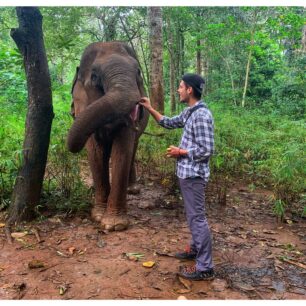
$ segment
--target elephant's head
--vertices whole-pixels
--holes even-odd
[[[132,50],[125,44],[117,42],[111,43],[95,43],[88,46],[82,57],[79,70],[73,88],[73,98],[77,104],[86,106],[77,114],[74,122],[69,132],[67,141],[69,150],[74,153],[79,152],[84,146],[90,135],[100,128],[116,120],[128,118],[143,94],[143,89],[142,80],[138,63]]]

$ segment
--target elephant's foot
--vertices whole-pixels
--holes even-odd
[[[134,184],[130,185],[127,189],[127,193],[130,194],[135,195],[140,193],[140,186],[136,184]]]
[[[104,215],[101,221],[101,228],[110,231],[121,231],[126,230],[129,224],[129,221],[126,215]]]
[[[91,216],[93,220],[97,222],[101,222],[103,216],[106,210],[106,203],[101,203],[103,204],[96,204],[92,207],[91,212]]]

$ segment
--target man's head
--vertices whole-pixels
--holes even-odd
[[[178,92],[180,96],[180,101],[183,102],[187,102],[187,104],[191,97],[197,100],[200,100],[204,87],[205,82],[203,78],[196,74],[188,73],[184,75],[183,74],[182,80],[179,85]]]

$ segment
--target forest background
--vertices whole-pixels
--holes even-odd
[[[176,89],[182,75],[186,72],[202,73],[206,81],[205,100],[214,115],[216,151],[211,161],[212,180],[225,189],[235,180],[240,179],[247,183],[250,190],[260,187],[272,189],[271,208],[278,216],[283,216],[286,209],[303,216],[306,216],[305,193],[305,86],[306,38],[305,9],[301,7],[162,7],[162,27],[163,81],[165,100],[161,107],[167,115],[177,114],[185,107],[179,103]],[[39,7],[43,18],[43,33],[51,78],[54,113],[48,159],[41,204],[37,208],[38,215],[41,208],[47,206],[59,211],[72,212],[89,208],[91,192],[80,178],[81,166],[85,155],[71,155],[66,147],[66,134],[72,122],[70,111],[72,81],[82,53],[85,47],[91,42],[119,40],[128,42],[135,50],[138,55],[146,88],[150,89],[150,81],[153,77],[150,68],[150,43],[147,7]],[[19,27],[14,7],[0,7],[0,152],[0,210],[5,210],[10,204],[12,192],[18,171],[22,164],[22,148],[27,108],[27,87],[22,57],[10,35],[10,29]],[[159,173],[162,185],[176,191],[174,171],[175,164],[165,159],[164,152],[169,144],[178,144],[182,131],[165,132],[151,120],[146,131],[157,135],[163,133],[162,137],[142,135],[137,156],[139,174]]]

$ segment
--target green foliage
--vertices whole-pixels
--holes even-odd
[[[253,186],[260,186],[271,188],[274,193],[274,211],[278,214],[282,215],[282,209],[289,208],[295,203],[299,203],[298,210],[302,210],[306,203],[301,200],[305,186],[305,140],[306,136],[304,122],[300,121],[292,121],[274,114],[267,115],[260,111],[252,111],[230,106],[220,101],[208,104],[215,118],[215,153],[210,162],[212,178],[219,176],[225,178],[242,177]],[[155,122],[151,121],[147,130],[154,134],[164,133],[157,143],[154,136],[142,136],[139,147],[138,159],[145,162],[144,168],[157,170],[163,174],[161,179],[168,178],[172,179],[175,165],[164,156],[167,147],[172,144],[178,145],[181,135],[181,130],[166,131],[156,126]]]
[[[216,152],[211,161],[212,177],[220,176],[227,179],[236,176],[243,177],[254,188],[259,185],[271,187],[274,193],[273,208],[275,213],[281,215],[296,202],[302,214],[306,215],[304,193],[305,179],[305,122],[305,52],[301,46],[302,31],[305,20],[305,9],[300,7],[163,7],[164,26],[164,72],[165,94],[169,93],[169,69],[171,52],[175,53],[176,87],[182,73],[196,71],[196,52],[201,51],[202,72],[207,82],[205,94],[215,118]],[[137,52],[145,78],[145,86],[149,85],[149,67],[148,27],[146,17],[147,7],[42,7],[44,38],[52,84],[55,117],[53,122],[51,140],[44,189],[44,206],[67,212],[88,208],[91,194],[80,178],[80,156],[68,153],[65,146],[65,138],[72,119],[69,114],[71,83],[84,48],[91,42],[113,38],[130,42]],[[1,42],[0,59],[0,201],[0,209],[8,206],[13,185],[21,163],[22,147],[27,100],[27,90],[22,57],[10,36],[10,28],[18,26],[14,8],[0,8],[0,38]],[[164,152],[170,144],[179,144],[181,130],[163,130],[151,118],[147,131],[161,136],[142,135],[137,156],[141,170],[148,174],[158,172],[163,182],[175,189],[175,161],[166,158]],[[247,59],[250,49],[252,53],[245,109],[236,106],[240,104],[245,80]],[[168,99],[166,95],[165,111],[170,115]],[[169,44],[170,31],[173,36],[173,43]],[[184,107],[179,104],[177,113]]]
[[[23,65],[23,60],[17,48],[12,48],[4,44],[2,44],[0,52],[0,69],[1,73],[0,76],[0,90],[1,94],[0,101],[7,101],[11,103],[16,107],[16,104],[21,103],[26,100],[27,95],[25,79],[25,75]]]
[[[51,139],[49,148],[48,159],[44,183],[44,209],[46,206],[50,210],[59,211],[67,213],[83,210],[87,210],[90,205],[91,197],[91,192],[82,179],[81,168],[81,163],[86,157],[82,154],[73,155],[67,150],[66,141],[68,130],[72,123],[72,118],[70,114],[70,86],[57,86],[57,90],[53,92],[53,102],[55,117],[52,124]]]
[[[283,218],[285,213],[285,206],[286,206],[284,202],[281,200],[279,199],[274,201],[273,210],[274,213],[281,218]]]

